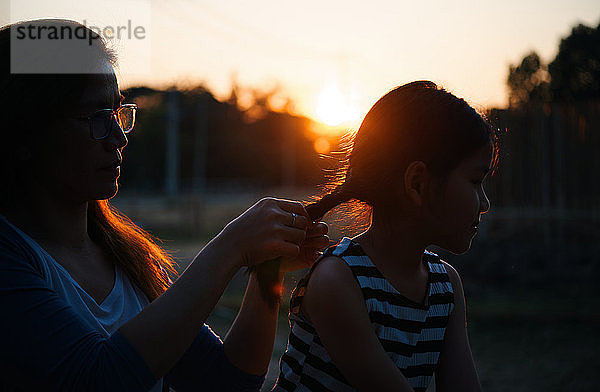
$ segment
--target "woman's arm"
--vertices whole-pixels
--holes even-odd
[[[464,293],[462,283],[460,277],[454,268],[447,263],[443,262],[447,271],[454,290],[454,311],[451,313],[446,331],[442,350],[435,375],[436,385],[436,390],[441,391],[481,391],[481,387],[473,360],[466,329],[466,317]]]
[[[200,252],[186,272],[159,298],[107,339],[82,318],[51,289],[38,269],[29,250],[12,242],[9,235],[0,238],[0,307],[3,317],[0,327],[2,346],[0,373],[3,381],[0,385],[21,390],[112,390],[147,391],[175,364],[201,332],[204,321],[235,271],[242,265],[252,265],[258,261],[286,255],[292,258],[298,255],[300,242],[306,233],[299,229],[281,228],[292,218],[288,210],[302,209],[299,203],[269,199],[259,202],[230,224]],[[207,361],[215,360],[228,365],[221,346],[213,337],[213,342],[205,346],[205,339],[198,339],[199,346],[208,347]]]
[[[263,295],[259,282],[260,270],[251,273],[241,308],[223,343],[206,325],[201,333],[174,368],[167,375],[167,381],[179,391],[195,390],[254,391],[260,389],[270,361],[277,321],[278,301],[275,306]],[[285,270],[310,266],[319,254],[315,253],[328,245],[327,226],[321,222],[311,226],[307,234],[308,238],[301,247],[301,256],[294,260],[282,260],[282,271],[276,284],[281,285]]]
[[[310,319],[333,362],[352,386],[359,391],[413,391],[401,372],[386,353],[372,329],[366,306],[360,288],[348,266],[337,257],[330,256],[320,261],[311,275],[302,304],[302,312]]]
[[[264,381],[264,375],[253,375],[244,372],[230,362],[225,355],[222,340],[205,324],[200,333],[181,359],[165,377],[168,385],[179,392],[204,390],[209,391],[237,392],[250,391],[259,391]]]
[[[258,284],[257,272],[251,272],[242,305],[235,320],[224,339],[224,348],[226,356],[235,366],[249,374],[264,375],[268,369],[276,330],[276,324],[279,307],[278,303],[273,307],[264,300]],[[283,282],[283,274],[280,274],[279,284]]]
[[[249,374],[263,375],[267,371],[271,357],[274,339],[276,331],[278,310],[278,302],[273,306],[269,303],[261,292],[259,281],[260,270],[251,272],[245,295],[239,312],[224,341],[225,352],[230,361],[240,369]],[[276,295],[281,295],[281,288],[285,272],[311,266],[319,255],[317,252],[328,246],[327,227],[324,223],[310,224],[307,234],[307,238],[302,244],[299,258],[282,260],[278,282],[273,288]]]
[[[262,384],[270,361],[276,328],[278,309],[278,302],[273,303],[265,296],[261,289],[259,276],[263,269],[259,269],[251,272],[243,302],[236,318],[223,342],[206,326],[182,358],[167,376],[168,382],[178,390],[184,391],[191,390],[256,391]],[[328,246],[327,227],[324,223],[311,224],[301,248],[300,256],[295,259],[281,259],[281,270],[274,288],[279,295],[284,272],[310,266],[318,256],[318,251]],[[297,224],[301,221],[301,217],[297,217]]]
[[[307,216],[301,203],[272,199],[263,199],[231,223],[216,237],[205,246],[182,275],[173,284],[170,288],[135,317],[118,330],[131,343],[152,370],[157,378],[162,376],[175,365],[193,341],[232,277],[242,265],[253,265],[258,262],[282,256],[295,259],[300,251],[299,243],[307,237],[305,229],[289,227],[292,212],[297,214]]]
[[[252,272],[248,284],[241,308],[223,343],[207,326],[182,358],[167,376],[168,383],[180,391],[214,390],[225,391],[258,391],[264,380],[264,375],[267,369],[271,354],[275,331],[278,306],[273,307],[265,301],[261,294],[256,276],[256,272]]]
[[[0,359],[0,389],[31,391],[41,390],[50,391],[106,391],[110,390],[135,391],[148,391],[157,381],[156,377],[129,342],[117,331],[107,339],[78,314],[49,287],[41,272],[30,259],[26,249],[12,244],[0,244],[0,308],[2,312],[2,321],[0,325],[1,352]]]

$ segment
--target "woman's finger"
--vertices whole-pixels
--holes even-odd
[[[304,216],[293,213],[283,212],[288,216],[289,216],[288,222],[285,223],[286,225],[287,226],[304,230],[308,229],[309,225],[309,220]],[[283,218],[287,220],[287,217]]]
[[[285,211],[279,208],[276,208],[276,212],[277,222],[278,222],[285,226],[293,228],[297,228],[302,230],[306,232],[309,227],[309,220],[305,216],[292,212]]]
[[[294,243],[286,241],[272,241],[265,245],[268,255],[269,256],[259,261],[259,263],[269,259],[273,259],[278,257],[291,258],[297,258],[301,251],[300,246]]]
[[[303,242],[302,247],[303,249],[322,250],[326,248],[329,244],[329,237],[325,235],[321,236],[315,237],[308,239],[307,239]]]
[[[304,207],[301,202],[279,199],[275,199],[278,205],[283,211],[287,211],[289,213],[295,213],[298,215],[306,217],[308,219],[309,217]]]
[[[280,239],[284,241],[290,242],[294,244],[301,245],[306,239],[306,233],[304,230],[287,226],[281,226],[278,231]]]
[[[326,223],[322,222],[318,222],[311,225],[309,225],[307,232],[307,238],[317,237],[325,235],[328,233],[328,227]]]

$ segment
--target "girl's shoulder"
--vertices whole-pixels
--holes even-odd
[[[340,257],[346,254],[354,248],[357,244],[347,237],[343,237],[342,240],[335,244],[328,247],[323,253],[323,257],[332,256],[336,256]]]
[[[353,247],[352,241],[348,238],[344,237],[339,243],[330,246],[324,251],[322,256],[318,259],[317,259],[308,272],[299,282],[297,286],[298,287],[306,286],[311,277],[314,275],[316,270],[318,270],[317,274],[326,274],[337,270],[344,271],[348,268],[344,268],[346,258]]]
[[[331,255],[322,257],[317,264],[312,270],[310,276],[294,297],[297,301],[297,312],[302,314],[311,323],[310,315],[314,312],[321,313],[334,310],[345,309],[350,309],[354,312],[360,308],[364,307],[364,301],[360,285],[357,280],[350,267],[345,263],[343,259],[335,255]],[[292,301],[291,306],[293,305],[295,301]]]
[[[309,301],[313,298],[322,298],[326,297],[333,301],[346,300],[354,298],[362,298],[361,290],[356,278],[346,260],[345,252],[350,244],[345,238],[339,243],[329,247],[324,253],[313,265],[310,270],[298,283],[292,293],[290,301],[290,314],[302,316],[309,320],[308,315],[304,313],[306,295],[309,291]],[[320,304],[326,306],[326,300]]]
[[[318,264],[313,269],[311,275],[311,279],[307,282],[307,286],[314,287],[318,285],[324,285],[333,289],[340,285],[348,286],[347,284],[354,281],[354,275],[353,275],[350,267],[344,261],[341,257],[333,255],[325,256],[319,260]]]
[[[461,280],[460,276],[456,269],[450,264],[441,258],[439,255],[428,250],[425,250],[424,256],[424,260],[428,263],[431,272],[435,275],[445,275],[448,280],[452,283],[452,286],[457,287]]]
[[[343,281],[347,283],[356,279],[351,269],[356,265],[363,265],[367,266],[372,265],[370,261],[358,243],[354,242],[349,237],[344,237],[340,242],[327,248],[321,257],[314,264],[309,272],[305,277],[304,285],[308,285],[309,280],[312,280],[314,275],[319,275],[320,279],[327,280],[337,280],[336,283]]]
[[[462,280],[459,274],[454,267],[450,264],[443,260],[439,259],[441,265],[443,266],[445,274],[446,274],[451,285],[453,289],[453,292],[459,295],[463,295],[463,289]]]

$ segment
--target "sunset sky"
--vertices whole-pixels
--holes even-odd
[[[307,0],[300,2],[256,0],[189,1],[177,0],[115,2],[2,0],[2,25],[25,18],[64,17],[101,25],[117,24],[125,18],[145,27],[146,39],[140,52],[123,41],[116,44],[120,62],[121,88],[141,84],[157,87],[203,83],[220,98],[228,97],[233,80],[242,87],[265,91],[277,88],[275,106],[291,98],[295,112],[332,124],[356,124],[378,97],[394,86],[418,79],[430,79],[469,101],[478,108],[507,105],[507,93],[505,83],[509,64],[518,62],[529,50],[536,50],[545,61],[550,61],[556,54],[561,37],[567,36],[574,25],[580,23],[596,26],[600,21],[600,6],[597,0],[545,1],[512,0],[496,1],[343,1]]]

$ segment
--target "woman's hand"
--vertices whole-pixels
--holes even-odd
[[[319,255],[317,252],[327,246],[328,240],[326,235],[327,227],[324,223],[310,223],[307,232],[307,238],[300,247],[300,253],[295,257],[290,258],[280,257],[251,267],[248,284],[242,305],[238,314],[224,341],[224,348],[228,359],[239,368],[248,374],[263,375],[268,369],[276,328],[278,309],[283,289],[283,272],[310,266]],[[300,225],[304,225],[301,216],[297,216],[294,223]]]
[[[328,226],[323,222],[311,222],[308,227],[305,241],[301,244],[298,256],[294,258],[288,257],[281,258],[280,271],[282,273],[289,272],[308,267],[311,267],[317,258],[321,255],[323,250],[329,245],[329,237],[327,236]]]
[[[280,257],[289,261],[290,266],[298,268],[300,263],[307,263],[313,256],[315,247],[323,243],[323,225],[309,225],[308,215],[300,202],[271,198],[264,198],[259,201],[225,227],[219,236],[229,246],[234,248],[241,257],[241,266],[251,266]]]

